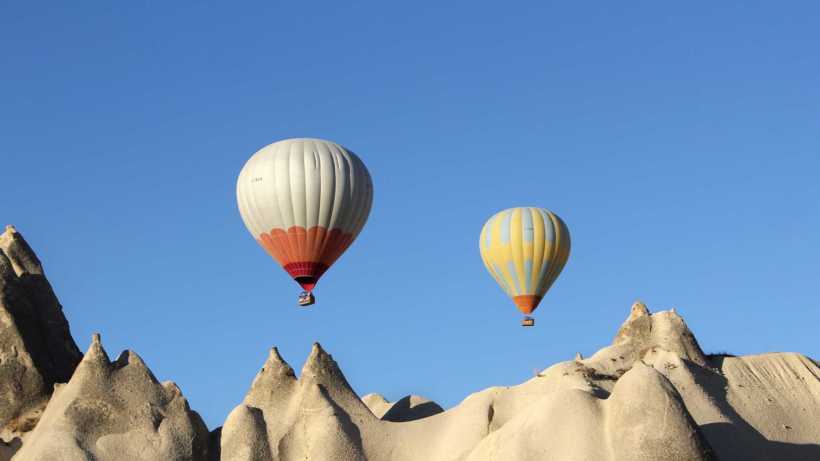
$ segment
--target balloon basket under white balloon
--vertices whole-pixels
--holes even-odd
[[[307,307],[315,303],[315,298],[312,292],[303,292],[299,295],[297,303],[301,307]]]

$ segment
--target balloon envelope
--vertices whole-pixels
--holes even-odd
[[[529,315],[536,309],[542,298],[557,278],[567,261],[570,251],[570,241],[569,232],[565,224],[557,215],[543,208],[524,207],[503,210],[489,219],[482,229],[479,244],[480,252],[486,268],[501,287],[513,300],[520,311]]]
[[[242,168],[237,183],[237,200],[240,213],[247,228],[260,245],[307,291],[311,291],[322,275],[352,243],[365,224],[372,204],[373,188],[369,172],[357,155],[336,143],[317,139],[302,138],[279,141],[257,151]]]

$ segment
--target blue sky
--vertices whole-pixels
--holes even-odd
[[[83,351],[98,330],[111,356],[128,347],[140,353],[160,380],[174,380],[213,429],[242,398],[273,344],[297,370],[317,339],[334,355],[358,393],[381,392],[391,399],[417,392],[450,407],[483,387],[521,383],[537,369],[606,346],[638,297],[655,310],[677,307],[706,350],[746,354],[792,350],[819,357],[820,200],[820,91],[816,3],[691,3],[684,6],[643,2],[615,5],[432,3],[355,2],[215,3],[86,2],[67,4],[7,2],[0,7],[0,221],[15,224],[39,253]],[[235,178],[246,159],[259,148],[282,138],[318,136],[344,144],[362,156],[374,179],[375,199],[369,222],[356,242],[318,285],[316,308],[301,311],[293,303],[299,288],[254,242],[243,227],[235,203]],[[502,208],[530,205],[548,207],[566,220],[574,241],[569,264],[537,312],[537,328],[521,329],[517,311],[483,268],[476,245],[483,221]]]

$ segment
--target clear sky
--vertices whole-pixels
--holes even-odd
[[[820,357],[820,245],[820,59],[817,3],[707,2],[682,5],[636,2],[599,5],[511,4],[388,2],[266,2],[262,3],[172,2],[3,2],[0,13],[0,222],[15,224],[38,252],[83,351],[97,330],[112,357],[127,347],[139,352],[160,380],[174,380],[212,429],[240,402],[274,344],[298,372],[314,340],[331,352],[358,393],[381,392],[391,399],[417,392],[449,407],[486,386],[518,384],[543,367],[607,346],[636,298],[657,310],[677,307],[708,352],[756,353],[793,350]],[[235,178],[249,155],[278,139],[303,136],[333,139],[360,154],[374,178],[375,198],[369,222],[356,242],[318,284],[316,308],[301,310],[294,305],[299,288],[256,244],[242,224],[235,202]],[[537,327],[522,330],[518,312],[485,271],[478,253],[478,234],[487,217],[510,206],[543,206],[563,217],[571,231],[574,246],[566,269],[537,311]]]

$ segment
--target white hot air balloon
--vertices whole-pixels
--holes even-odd
[[[357,155],[338,144],[320,139],[301,138],[278,141],[262,148],[249,159],[240,172],[237,184],[237,200],[240,213],[247,228],[257,241],[305,291],[300,298],[300,304],[304,305],[313,303],[312,291],[321,276],[351,244],[362,229],[368,217],[373,197],[373,188],[370,173]]]

